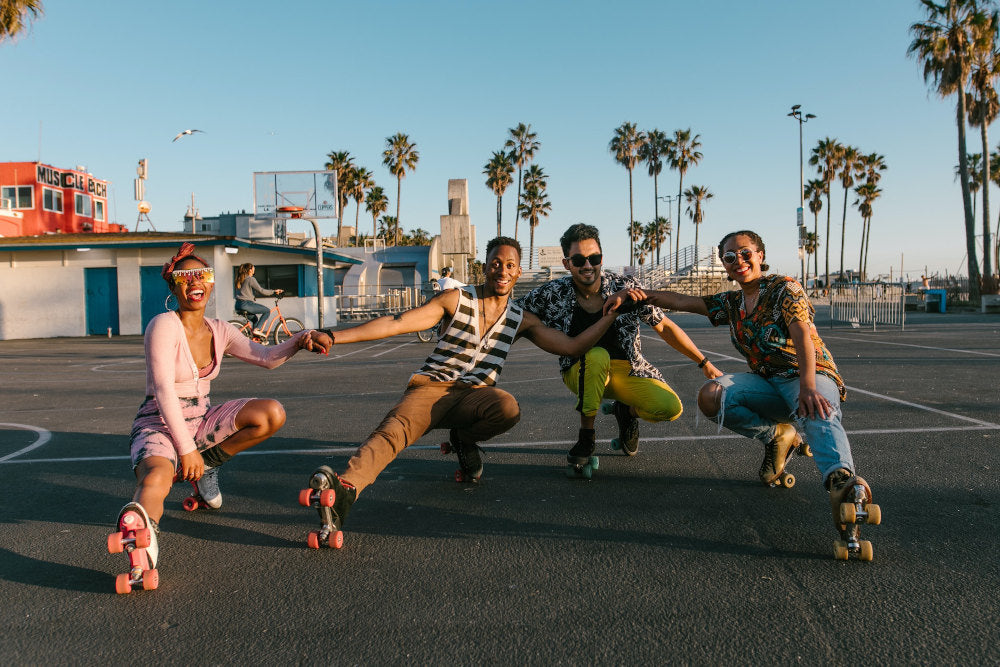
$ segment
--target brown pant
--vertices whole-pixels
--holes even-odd
[[[375,479],[403,449],[431,430],[437,428],[455,428],[461,441],[469,443],[485,441],[511,429],[520,420],[520,411],[516,399],[510,394],[495,387],[475,386],[460,382],[437,382],[424,375],[414,375],[400,401],[387,415],[350,460],[342,478],[356,487],[359,493]]]

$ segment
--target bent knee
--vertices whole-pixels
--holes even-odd
[[[491,416],[493,421],[505,425],[509,428],[515,425],[519,422],[521,414],[520,408],[516,399],[511,394],[504,394],[493,407]]]
[[[723,393],[723,389],[721,385],[714,381],[708,381],[700,389],[698,395],[697,400],[700,411],[708,418],[715,418],[718,414],[721,408],[721,402]]]

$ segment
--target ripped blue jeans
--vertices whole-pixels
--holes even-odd
[[[797,415],[800,378],[762,377],[754,373],[726,374],[709,382],[717,382],[724,390],[720,413],[712,420],[737,433],[767,443],[775,437],[775,428],[778,423],[789,423],[794,425],[804,440],[812,449],[815,462],[824,482],[829,474],[840,468],[855,471],[850,445],[841,421],[842,415],[839,390],[834,380],[822,374],[816,373],[817,391],[824,396],[833,409],[827,418],[802,418]]]

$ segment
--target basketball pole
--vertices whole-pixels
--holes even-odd
[[[322,243],[322,239],[318,223],[315,219],[309,218],[304,218],[309,220],[314,229],[316,244],[317,289],[318,303],[318,328],[323,328],[324,312],[323,256]]]

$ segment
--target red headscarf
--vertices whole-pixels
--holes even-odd
[[[172,257],[170,261],[164,264],[161,271],[161,276],[170,284],[170,275],[177,263],[185,259],[192,258],[201,262],[204,266],[208,267],[209,265],[204,259],[194,254],[194,250],[195,246],[189,242],[185,242],[181,246],[177,254]]]

